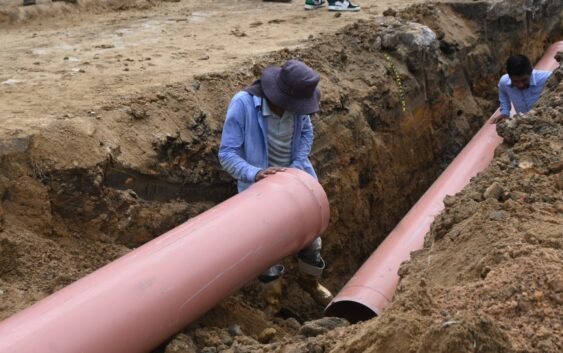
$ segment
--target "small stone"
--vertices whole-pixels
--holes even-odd
[[[318,344],[314,343],[310,343],[307,347],[308,349],[308,353],[323,353],[325,352],[324,347]]]
[[[197,353],[197,348],[190,337],[185,334],[179,333],[166,347],[165,353]]]
[[[503,189],[499,183],[497,182],[493,182],[485,191],[483,194],[483,198],[485,199],[489,199],[491,198],[499,200],[503,193]]]
[[[475,201],[479,202],[483,200],[483,198],[482,194],[476,191],[472,192],[468,195],[468,196]]]
[[[145,109],[143,107],[139,106],[132,106],[129,112],[135,119],[140,120],[145,119],[149,117],[149,115]]]
[[[289,318],[285,320],[286,325],[296,330],[298,330],[301,328],[301,324],[294,318],[293,317],[289,317]]]
[[[522,160],[518,163],[518,167],[524,170],[528,170],[533,168],[534,166],[534,165],[533,161],[529,160]]]
[[[299,333],[305,336],[310,337],[318,336],[327,332],[333,330],[338,327],[347,326],[349,323],[345,320],[340,318],[334,317],[327,317],[316,320],[307,322],[306,321],[299,331]]]
[[[231,336],[236,337],[234,336],[239,336],[243,335],[243,333],[240,326],[236,324],[232,324],[234,325],[229,326],[228,331]]]
[[[507,219],[509,216],[508,212],[501,210],[497,211],[494,211],[489,214],[489,218],[492,220],[500,221],[501,220]]]
[[[329,331],[325,328],[314,324],[309,324],[305,323],[299,331],[300,334],[307,337],[314,337],[328,332]]]
[[[251,337],[246,336],[242,335],[243,336],[237,336],[235,339],[235,340],[238,345],[249,346],[255,345],[259,344],[256,340]]]
[[[273,328],[265,328],[260,334],[258,338],[258,341],[261,343],[265,344],[271,342],[271,341],[275,336],[277,334],[277,330]]]

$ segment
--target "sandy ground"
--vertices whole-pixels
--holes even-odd
[[[362,10],[358,13],[335,14],[326,10],[305,11],[300,0],[288,4],[263,2],[257,0],[235,1],[183,0],[179,2],[158,2],[147,12],[145,2],[134,2],[127,11],[115,11],[86,2],[79,6],[41,1],[36,6],[18,7],[20,0],[0,1],[0,10],[21,20],[0,22],[0,42],[2,46],[0,59],[0,129],[29,129],[78,110],[93,110],[118,95],[133,94],[144,88],[182,81],[193,75],[221,70],[231,66],[236,71],[237,64],[261,54],[284,48],[296,48],[310,38],[319,37],[360,19],[367,19],[380,14],[389,7],[398,8],[424,1],[386,0],[365,0],[361,2]]]

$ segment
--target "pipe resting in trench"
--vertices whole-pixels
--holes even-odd
[[[247,190],[231,198],[100,269],[0,323],[0,353],[130,353],[147,352],[177,332],[273,264],[303,248],[325,230],[329,221],[329,203],[323,188],[311,175],[295,169],[289,169],[254,184]]]
[[[469,183],[470,179],[486,168],[492,160],[495,148],[502,142],[502,138],[496,134],[496,125],[490,121],[501,113],[497,111],[484,125],[454,160],[391,232],[364,264],[346,284],[324,311],[326,315],[343,317],[352,322],[364,321],[381,314],[382,310],[390,303],[399,281],[398,271],[401,263],[409,259],[411,252],[421,249],[426,235],[434,219],[444,209],[443,200],[446,195],[453,195],[460,191]],[[550,46],[542,58],[536,65],[535,69],[554,71],[559,65],[554,57],[558,51],[563,51],[563,40]]]

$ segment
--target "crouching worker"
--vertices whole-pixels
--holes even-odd
[[[222,167],[237,180],[238,192],[245,190],[253,183],[278,173],[283,173],[286,167],[299,168],[316,178],[316,174],[309,159],[309,155],[313,141],[313,131],[310,115],[319,110],[320,92],[317,87],[321,75],[302,62],[290,59],[282,67],[272,66],[264,69],[260,79],[233,97],[228,108],[222,134],[219,156]],[[297,254],[300,270],[299,285],[311,295],[318,304],[325,306],[333,299],[330,291],[321,285],[318,281],[326,264],[320,254],[322,240],[318,237],[308,246]],[[259,276],[268,313],[275,314],[281,309],[280,302],[282,292],[281,277],[283,273],[283,266],[277,263]]]
[[[498,85],[500,106],[501,115],[494,119],[491,123],[497,123],[510,117],[511,103],[514,107],[516,113],[527,113],[535,104],[539,98],[546,83],[551,74],[551,71],[546,71],[533,69],[531,62],[525,55],[514,55],[509,57],[506,64],[507,74],[503,75],[500,80]]]

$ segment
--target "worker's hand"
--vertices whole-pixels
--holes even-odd
[[[277,174],[275,173],[287,171],[286,170],[286,168],[278,167],[269,167],[269,168],[259,171],[256,175],[255,180],[258,181],[263,179],[270,175]]]
[[[492,119],[491,124],[495,124],[510,118],[508,115],[500,114],[502,115],[497,116],[496,118]]]

